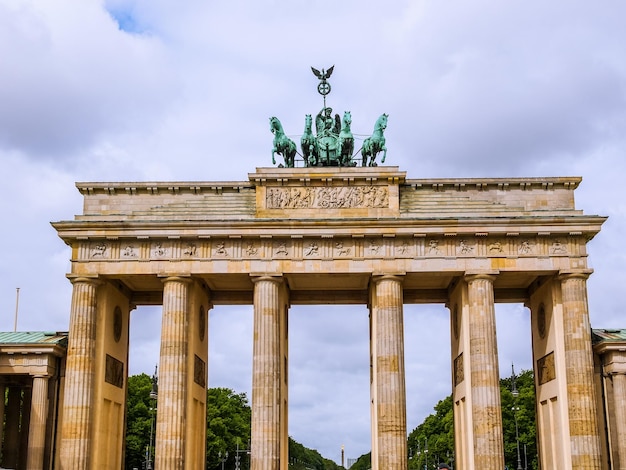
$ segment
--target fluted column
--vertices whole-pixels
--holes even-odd
[[[20,420],[22,401],[22,387],[8,386],[8,395],[6,415],[5,432],[4,438],[2,466],[9,468],[17,468],[19,460],[20,438]]]
[[[594,383],[594,369],[591,336],[591,329],[587,303],[586,280],[589,275],[582,273],[564,275],[560,277],[562,298],[565,355],[571,447],[572,469],[601,469],[601,451],[598,424],[596,410],[596,398]]]
[[[615,412],[616,444],[618,451],[619,459],[619,463],[616,469],[619,470],[626,470],[626,373],[618,373],[613,375],[612,374],[614,408]]]
[[[187,389],[186,389],[188,344],[188,327],[189,323],[188,300],[191,279],[178,277],[169,277],[163,280],[164,285],[159,376],[159,384],[157,412],[155,463],[155,468],[159,470],[184,470],[186,410]]]
[[[270,277],[253,278],[254,286],[254,326],[252,387],[251,470],[278,470],[280,466],[280,398],[281,385],[280,380],[280,317],[281,313],[280,292],[282,278]]]
[[[86,470],[90,468],[92,435],[92,416],[94,393],[95,360],[97,308],[97,286],[101,283],[97,280],[88,278],[76,278],[72,280],[73,287],[66,367],[65,390],[61,436],[60,461],[61,470]]]
[[[504,460],[503,435],[499,378],[498,352],[497,348],[493,282],[494,277],[489,275],[472,275],[466,277],[468,288],[469,314],[469,333],[472,409],[474,432],[474,468],[479,469],[502,469],[505,465]]]
[[[403,304],[402,278],[395,276],[382,276],[373,279],[372,313],[374,317],[375,331],[372,339],[375,343],[374,369],[376,385],[375,403],[377,430],[378,470],[407,470],[406,395],[404,357]]]
[[[27,470],[41,470],[43,466],[46,435],[46,424],[48,412],[48,376],[35,376],[33,379],[30,420],[29,431],[27,459]]]

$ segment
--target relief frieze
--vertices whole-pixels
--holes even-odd
[[[108,247],[105,243],[101,242],[98,242],[93,245],[91,249],[90,256],[92,258],[103,258],[108,257]]]
[[[348,246],[342,241],[336,241],[334,247],[334,252],[335,256],[339,257],[346,256],[350,256],[352,252],[352,248]]]
[[[159,242],[157,242],[153,247],[152,252],[152,256],[156,258],[167,258],[169,254],[169,249],[163,243]]]
[[[376,236],[356,237],[352,236],[290,237],[279,238],[275,237],[242,239],[238,237],[226,237],[178,241],[164,240],[139,241],[135,240],[117,242],[91,241],[81,244],[78,254],[80,260],[106,261],[191,260],[204,260],[217,259],[236,261],[244,259],[285,259],[294,258],[315,259],[368,258],[372,259],[389,257],[401,259],[456,257],[460,258],[477,257],[493,257],[574,256],[576,252],[569,239],[558,238],[540,239],[532,237],[518,238],[458,236],[421,236],[412,233],[410,236]]]
[[[319,251],[319,246],[317,242],[313,241],[312,241],[304,248],[303,253],[305,257],[314,257],[319,256],[320,252]]]
[[[136,247],[130,244],[125,246],[121,249],[121,254],[122,258],[137,258],[138,256],[138,251]]]
[[[535,245],[532,240],[527,239],[520,241],[518,248],[518,253],[522,255],[534,254],[535,252]]]
[[[266,209],[296,209],[307,208],[318,209],[389,208],[389,191],[387,186],[352,186],[350,187],[300,187],[278,188],[272,187],[267,189],[266,204]]]
[[[189,242],[191,243],[188,243],[184,246],[182,251],[183,255],[184,255],[188,257],[195,257],[197,253],[197,248],[196,244]]]

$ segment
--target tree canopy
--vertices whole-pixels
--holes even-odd
[[[512,394],[512,378],[501,379],[500,383],[505,461],[509,469],[518,468],[518,448],[516,436],[516,418],[519,438],[519,456],[522,467],[529,470],[536,470],[538,466],[535,417],[535,391],[532,371],[522,371],[515,380],[518,397]],[[438,463],[447,463],[454,469],[454,425],[452,396],[450,395],[435,405],[433,414],[429,415],[409,434],[407,443],[409,463],[408,468],[418,470],[436,468]],[[371,468],[371,454],[369,453],[360,457],[350,470],[366,470]]]
[[[224,470],[235,470],[237,458],[242,470],[249,468],[249,453],[251,430],[251,410],[245,393],[239,393],[227,388],[209,388],[207,392],[207,429],[206,454],[207,470],[220,470],[224,458]],[[154,460],[154,449],[150,447],[150,433],[154,431],[156,415],[155,402],[149,398],[152,387],[152,379],[145,374],[128,377],[126,450],[125,469],[145,468],[145,463],[149,456]],[[295,470],[337,470],[342,468],[330,460],[324,458],[315,450],[307,448],[289,437],[289,468]]]

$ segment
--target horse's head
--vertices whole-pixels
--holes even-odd
[[[385,113],[380,116],[376,122],[375,128],[377,128],[383,131],[386,129],[387,125],[388,114]]]
[[[305,117],[305,130],[310,130],[312,126],[312,115],[310,114],[306,114]]]
[[[282,130],[282,126],[278,118],[274,117],[270,117],[270,129],[272,133],[275,133]]]
[[[344,114],[343,118],[343,122],[344,126],[350,126],[352,121],[351,120],[351,112],[349,111],[345,111]]]

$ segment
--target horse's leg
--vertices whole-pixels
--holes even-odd
[[[276,148],[274,147],[272,150],[272,164],[276,164],[275,157]]]
[[[384,147],[382,148],[383,152],[383,156],[381,160],[381,164],[385,162],[386,154],[387,150],[386,147]]]

